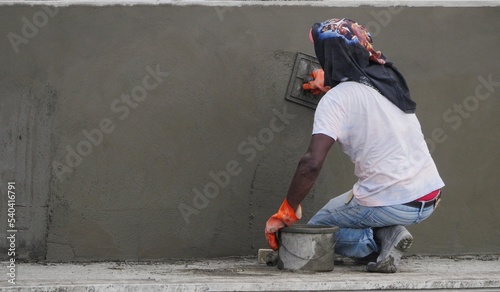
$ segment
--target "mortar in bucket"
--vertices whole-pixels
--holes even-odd
[[[297,224],[290,227],[286,227],[280,230],[278,236],[279,243],[278,260],[278,269],[318,271],[332,271],[334,267],[334,259],[335,233],[339,228],[335,226],[309,225],[305,224]]]

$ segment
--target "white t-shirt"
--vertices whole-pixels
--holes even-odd
[[[358,180],[353,187],[353,192],[359,203],[366,206],[385,206],[401,204],[412,201],[444,186],[424,139],[419,122],[415,114],[405,113],[374,89],[368,86],[355,82],[343,82],[327,92],[318,104],[314,119],[313,134],[325,134],[336,140],[355,165],[355,174]]]

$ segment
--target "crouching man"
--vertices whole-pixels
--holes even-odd
[[[341,228],[336,235],[335,253],[353,258],[358,262],[367,264],[366,269],[371,272],[396,273],[402,254],[412,245],[413,237],[404,226],[418,223],[427,218],[434,212],[444,184],[426,145],[419,122],[415,114],[416,103],[411,99],[405,78],[384,55],[373,48],[370,34],[364,27],[349,19],[332,19],[321,23],[315,23],[310,32],[310,40],[314,43],[315,52],[324,72],[315,73],[316,79],[303,86],[307,90],[327,92],[318,104],[314,117],[313,131],[307,152],[301,159],[292,180],[287,194],[278,212],[267,221],[265,232],[266,238],[271,248],[278,249],[275,233],[281,228],[291,225],[302,217],[301,202],[309,193],[317,178],[327,154],[336,141],[355,165],[355,174],[358,179],[352,189],[332,199],[310,219],[309,224],[337,226]]]

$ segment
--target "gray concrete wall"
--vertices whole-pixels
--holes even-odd
[[[500,244],[499,179],[500,68],[497,53],[500,46],[499,8],[407,8],[362,7],[358,8],[284,7],[216,7],[184,6],[85,7],[1,6],[0,13],[1,56],[0,60],[1,174],[0,227],[2,258],[7,258],[7,182],[16,182],[16,250],[19,258],[59,261],[110,260],[135,260],[256,254],[257,249],[266,246],[263,234],[265,222],[281,203],[297,163],[307,147],[314,111],[284,99],[296,52],[315,54],[306,33],[313,22],[335,17],[349,17],[368,27],[375,36],[375,46],[393,60],[406,77],[418,106],[417,114],[440,172],[446,184],[444,201],[432,218],[410,229],[416,240],[411,252],[420,254],[498,253]],[[348,190],[355,180],[350,160],[335,146],[312,193],[304,202],[306,220],[332,197]]]

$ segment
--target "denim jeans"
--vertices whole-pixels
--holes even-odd
[[[398,225],[407,225],[416,224],[429,217],[434,212],[434,206],[429,206],[425,208],[420,208],[403,205],[398,205],[379,207],[370,207],[359,205],[355,197],[346,205],[346,200],[351,191],[349,191],[331,200],[311,218],[308,224],[319,225],[338,226],[340,228],[335,235],[336,240],[335,249],[335,253],[345,256],[359,258],[365,257],[373,252],[379,252],[379,246],[374,239],[372,227],[384,227]]]

